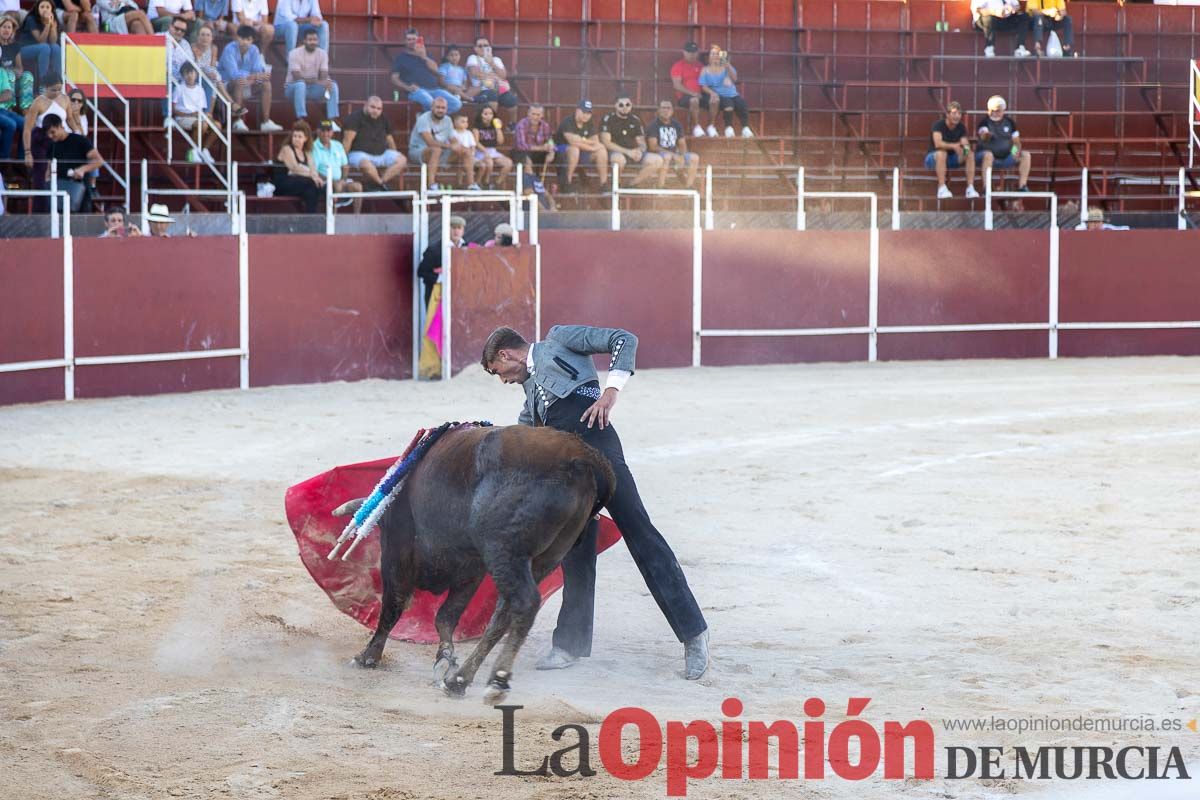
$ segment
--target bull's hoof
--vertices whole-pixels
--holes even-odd
[[[365,649],[363,652],[357,655],[352,659],[352,663],[360,668],[371,669],[377,667],[381,659],[381,655],[372,653]]]
[[[483,696],[483,704],[490,706],[495,706],[503,702],[509,694],[510,687],[506,685],[502,686],[493,682],[488,684],[488,687]]]
[[[436,661],[432,673],[432,681],[435,686],[443,687],[445,684],[445,678],[452,668],[457,667],[459,663],[452,656],[448,658],[443,656]]]
[[[451,676],[447,676],[448,679],[443,681],[441,685],[442,690],[447,696],[452,697],[461,698],[465,697],[466,690],[468,685],[466,679],[461,675],[456,674]]]

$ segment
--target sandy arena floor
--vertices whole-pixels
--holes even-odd
[[[1130,360],[906,363],[641,371],[623,394],[614,418],[651,513],[675,548],[711,624],[714,664],[699,685],[681,678],[682,655],[622,544],[601,556],[595,657],[570,670],[541,674],[530,667],[548,643],[559,600],[546,606],[520,658],[510,702],[520,704],[517,759],[526,768],[557,748],[548,733],[563,722],[582,722],[592,733],[592,767],[600,720],[621,705],[645,706],[663,720],[721,720],[720,703],[731,695],[745,702],[744,720],[802,720],[806,697],[825,699],[827,731],[844,718],[846,697],[872,697],[863,719],[934,722],[940,776],[930,781],[816,781],[696,781],[689,797],[1194,797],[1200,772],[1198,733],[949,733],[940,724],[946,718],[1124,716],[1187,721],[1200,716],[1197,478],[1200,468],[1200,376],[1194,359]],[[335,465],[398,453],[417,428],[450,419],[515,420],[521,393],[475,370],[445,385],[377,381],[0,408],[0,796],[7,798],[549,798],[666,797],[663,770],[644,780],[494,777],[502,756],[500,714],[481,705],[478,683],[464,702],[444,698],[428,684],[433,648],[392,642],[380,670],[365,673],[346,664],[369,634],[334,608],[305,573],[282,513],[285,487]],[[1179,745],[1191,766],[1192,781],[946,781],[942,748],[952,745],[1114,745]]]

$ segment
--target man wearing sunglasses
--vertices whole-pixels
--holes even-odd
[[[606,114],[601,123],[600,132],[600,141],[608,151],[611,162],[624,168],[630,164],[639,164],[641,168],[633,182],[634,187],[659,179],[663,175],[666,163],[660,154],[648,152],[642,121],[633,113],[631,96],[623,94],[616,99],[615,111]]]

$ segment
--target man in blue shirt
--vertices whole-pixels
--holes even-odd
[[[462,102],[458,97],[442,88],[436,62],[428,56],[423,42],[417,29],[411,28],[406,31],[406,44],[404,49],[394,60],[391,76],[392,84],[398,89],[405,92],[408,100],[419,103],[425,111],[430,111],[434,97],[441,97],[447,101],[448,113],[452,115],[462,107]]]
[[[333,192],[363,192],[362,183],[345,178],[348,167],[348,158],[342,143],[333,138],[333,121],[324,119],[318,126],[318,139],[313,145],[313,165],[320,176],[333,183]],[[353,199],[354,213],[361,211],[362,197]],[[338,203],[339,206],[350,204],[350,198]]]
[[[259,129],[263,132],[279,132],[283,127],[270,120],[271,94],[271,74],[255,42],[257,34],[253,28],[243,24],[237,31],[237,38],[225,46],[218,64],[218,69],[230,95],[235,101],[242,104],[258,90],[260,97],[262,122]],[[249,129],[240,118],[234,125],[234,132],[245,132]]]

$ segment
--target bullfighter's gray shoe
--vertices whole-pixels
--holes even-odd
[[[548,670],[563,669],[571,666],[578,662],[579,658],[558,647],[551,647],[553,648],[534,665],[537,670]]]
[[[709,640],[709,634],[707,629],[700,634],[685,642],[685,679],[690,680],[696,680],[700,678],[706,673],[710,661],[708,644]]]

